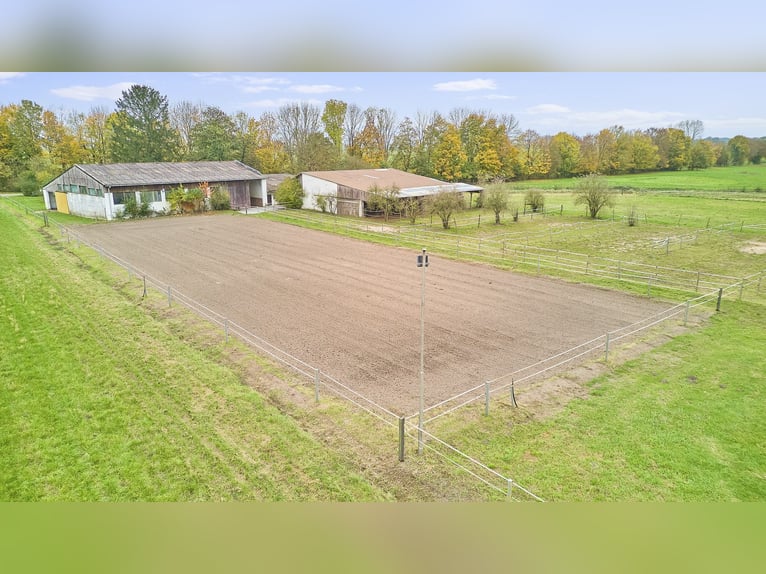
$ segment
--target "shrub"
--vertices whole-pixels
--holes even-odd
[[[122,216],[128,218],[143,218],[147,217],[152,213],[151,208],[148,202],[143,202],[139,203],[134,197],[128,197],[125,201]]]
[[[637,210],[635,206],[631,206],[631,208],[628,214],[626,219],[628,226],[632,227],[637,225],[639,218]]]
[[[429,213],[438,215],[442,222],[443,228],[448,229],[450,218],[454,212],[464,209],[464,199],[461,193],[453,191],[441,191],[433,195],[428,198]]]
[[[575,197],[575,205],[586,204],[590,217],[594,219],[598,216],[599,211],[604,207],[613,207],[615,203],[613,194],[605,177],[595,174],[591,174],[581,178],[578,182]]]
[[[508,208],[508,197],[506,193],[498,188],[488,193],[483,203],[487,207],[493,211],[495,215],[495,223],[500,224],[500,214]],[[481,193],[484,195],[485,191]]]
[[[298,178],[287,178],[276,188],[275,197],[276,202],[290,208],[298,209],[302,207],[304,193],[302,187]]]
[[[212,210],[226,210],[230,209],[230,196],[226,191],[219,188],[215,188],[212,192],[210,198],[210,202]]]
[[[529,206],[532,212],[536,212],[540,211],[544,208],[545,198],[543,193],[539,190],[531,190],[531,189],[526,192],[525,197],[525,204]]]

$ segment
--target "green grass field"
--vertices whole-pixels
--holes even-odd
[[[0,277],[0,500],[503,500],[503,496],[437,459],[410,454],[406,463],[381,464],[395,459],[395,434],[371,428],[376,423],[339,403],[326,403],[319,413],[243,385],[243,371],[229,360],[221,345],[198,345],[191,341],[210,339],[209,328],[181,316],[159,313],[148,303],[127,295],[111,271],[85,248],[70,253],[36,223],[24,223],[4,212],[0,198],[0,267],[14,270]],[[698,327],[622,364],[610,364],[604,373],[588,383],[586,398],[574,398],[552,416],[538,416],[524,404],[524,393],[519,391],[519,408],[512,408],[507,399],[494,398],[489,418],[482,415],[483,406],[468,407],[434,423],[429,430],[548,500],[756,501],[766,499],[766,404],[763,393],[766,369],[766,281],[761,289],[747,288],[743,302],[732,296],[724,299],[722,310]],[[491,212],[473,209],[462,213],[449,231],[423,217],[424,232],[449,238],[507,236],[542,247],[739,276],[766,270],[766,254],[744,253],[746,242],[766,242],[766,204],[759,193],[645,191],[619,194],[615,215],[635,204],[642,216],[634,228],[605,214],[599,224],[586,219],[568,191],[547,193],[547,206],[563,205],[563,215],[524,217],[495,226]],[[392,245],[399,244],[395,234],[344,229],[333,216],[317,214],[303,225]],[[658,240],[739,222],[668,250],[656,247]],[[340,425],[365,442],[366,450],[332,439]],[[289,377],[258,358],[259,368],[289,383]],[[40,209],[40,198],[23,198],[29,209]],[[407,223],[393,220],[385,226],[396,228]],[[511,199],[519,202],[524,192],[514,191]],[[360,462],[374,477],[358,471]],[[281,219],[279,213],[261,216]]]
[[[388,496],[359,474],[356,467],[345,457],[327,448],[242,382],[240,373],[188,344],[181,334],[173,332],[166,321],[153,318],[140,304],[117,293],[111,279],[88,255],[73,256],[40,231],[35,231],[0,206],[0,403],[0,501],[68,500],[81,501],[111,500],[193,501],[246,500],[383,500]]]
[[[655,172],[612,176],[606,177],[613,187],[636,190],[675,191],[740,192],[766,192],[766,164],[752,165],[741,166],[715,167],[703,170]],[[508,188],[519,189],[569,190],[576,184],[577,178],[547,180],[534,180],[505,184]]]

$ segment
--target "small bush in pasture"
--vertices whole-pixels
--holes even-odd
[[[500,214],[508,208],[508,199],[507,195],[503,190],[495,189],[487,194],[483,204],[494,212],[496,225],[500,223]],[[481,195],[485,195],[483,191]]]
[[[429,213],[438,215],[441,220],[444,229],[448,229],[450,217],[456,212],[464,209],[464,199],[461,193],[453,191],[441,191],[436,194],[429,197],[428,199]]]
[[[526,192],[524,202],[525,200],[525,205],[529,206],[532,212],[536,212],[544,210],[545,199],[544,194],[539,190],[533,190],[531,189]]]
[[[632,227],[637,225],[639,219],[638,212],[635,206],[631,206],[626,219],[628,226]]]
[[[585,204],[591,218],[595,219],[600,211],[604,207],[613,207],[615,203],[613,193],[610,188],[606,178],[597,174],[592,174],[582,177],[578,182],[575,194],[575,205]]]

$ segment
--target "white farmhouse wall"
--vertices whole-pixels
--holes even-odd
[[[316,197],[320,195],[329,196],[337,196],[337,184],[306,174],[301,174],[301,183],[304,191],[304,195],[302,209],[320,210],[316,202]]]
[[[73,215],[84,217],[106,219],[110,219],[107,205],[103,197],[72,193],[67,193],[67,201],[69,208],[69,212]]]

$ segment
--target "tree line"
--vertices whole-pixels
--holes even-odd
[[[31,194],[75,163],[105,163],[216,160],[238,160],[265,173],[298,173],[302,171],[391,167],[447,181],[481,182],[568,177],[596,173],[611,175],[649,171],[695,169],[760,162],[766,154],[766,138],[748,138],[740,134],[725,142],[702,138],[704,127],[700,120],[688,120],[672,126],[631,131],[616,125],[582,137],[564,132],[544,136],[533,130],[522,130],[513,114],[497,114],[489,110],[455,109],[445,116],[436,111],[399,119],[391,108],[365,108],[333,98],[321,106],[306,102],[286,104],[255,118],[242,110],[229,115],[216,106],[182,101],[170,105],[168,98],[149,86],[133,85],[116,101],[114,111],[101,106],[84,113],[47,110],[29,99],[0,107],[0,189]]]

